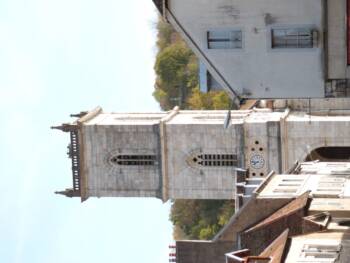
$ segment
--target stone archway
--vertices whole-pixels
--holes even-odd
[[[304,160],[305,161],[313,161],[317,160],[321,161],[338,162],[350,161],[350,146],[326,146],[322,147],[314,148],[314,149],[308,153]]]

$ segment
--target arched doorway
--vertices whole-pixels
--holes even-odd
[[[339,162],[350,161],[350,147],[348,146],[343,146],[339,147],[323,147],[317,148],[313,150],[309,153],[305,159],[305,161],[313,161],[317,160],[327,162]]]

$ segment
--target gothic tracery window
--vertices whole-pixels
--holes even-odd
[[[119,165],[138,166],[146,166],[155,165],[156,157],[155,155],[115,155],[117,156],[113,156],[110,160],[113,164]]]
[[[192,157],[193,164],[194,163],[200,166],[237,166],[237,156],[233,154],[198,154]]]

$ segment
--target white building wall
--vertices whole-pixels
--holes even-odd
[[[235,0],[218,0],[214,1],[208,0],[168,0],[168,9],[177,21],[201,50],[206,57],[216,68],[238,94],[251,98],[324,97],[324,54],[323,50],[324,12],[323,1],[319,0],[263,0],[253,0],[249,1]],[[318,47],[309,49],[271,49],[271,29],[277,27],[312,27],[318,31]],[[241,29],[243,33],[243,48],[239,50],[228,49],[224,50],[207,49],[207,30]],[[174,19],[168,14],[170,23],[176,24]],[[211,66],[203,58],[202,60],[210,70]],[[195,52],[201,59],[202,55],[194,48]]]
[[[305,113],[292,113],[287,119],[283,135],[286,139],[282,145],[282,151],[284,154],[284,170],[292,167],[295,161],[304,161],[307,156],[311,151],[320,147],[330,147],[334,146],[345,147],[350,145],[350,127],[349,116],[321,116],[309,115]]]

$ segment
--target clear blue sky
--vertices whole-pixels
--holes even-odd
[[[52,125],[69,121],[69,114],[91,109],[100,104],[106,111],[158,111],[159,107],[151,95],[154,81],[155,32],[153,24],[158,16],[151,0],[130,0],[126,1],[104,0],[97,1],[85,0],[0,0],[0,108],[2,119],[0,132],[1,144],[0,237],[0,263],[59,263],[134,262],[153,263],[168,262],[168,245],[171,240],[171,225],[168,220],[169,206],[156,199],[92,198],[82,204],[78,199],[70,199],[52,194],[56,190],[61,190],[72,185],[70,162],[65,152],[69,139],[67,134],[48,129]]]

